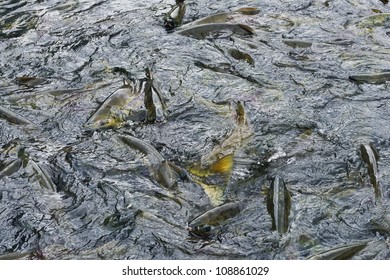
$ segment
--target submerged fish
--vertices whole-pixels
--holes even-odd
[[[224,201],[224,194],[226,186],[230,178],[232,169],[234,164],[234,159],[233,154],[228,154],[210,165],[210,166],[203,167],[200,163],[196,163],[188,168],[188,172],[192,175],[190,178],[195,182],[201,186],[213,205],[218,205]]]
[[[0,171],[0,178],[7,176],[10,176],[15,173],[19,171],[23,164],[22,160],[19,158],[16,159],[9,163],[2,169]]]
[[[215,207],[198,216],[189,222],[189,233],[192,235],[208,238],[211,233],[211,227],[221,225],[225,221],[239,214],[241,210],[241,205],[236,202],[229,202]]]
[[[0,116],[2,116],[10,122],[15,124],[22,125],[33,125],[35,124],[26,118],[4,107],[0,105]]]
[[[137,104],[132,104],[131,105],[132,101],[141,100],[140,94],[142,86],[143,81],[142,80],[138,86],[135,81],[124,80],[122,87],[110,94],[106,99],[87,121],[86,124],[89,127],[95,128],[106,127],[111,127],[127,118],[131,111],[139,108],[133,108],[140,106],[133,106]]]
[[[29,249],[31,250],[20,251],[22,252],[17,252],[7,253],[0,255],[0,261],[3,260],[16,260],[23,259],[27,257],[31,256],[35,249]]]
[[[241,60],[245,61],[251,65],[254,65],[254,61],[252,57],[248,54],[243,52],[236,49],[230,49],[228,52],[233,58],[237,60]]]
[[[241,205],[237,202],[229,202],[215,207],[196,217],[188,223],[190,227],[195,227],[201,225],[211,225],[215,226],[219,225],[226,220],[235,216],[241,211]]]
[[[146,120],[149,122],[154,122],[156,119],[156,107],[153,100],[153,93],[152,84],[153,82],[151,78],[150,78],[146,81],[144,93],[145,91],[144,100],[144,104],[147,111]],[[147,73],[150,74],[151,76],[151,73]]]
[[[238,10],[231,12],[229,12],[219,13],[202,18],[189,23],[185,25],[185,27],[189,27],[190,26],[207,24],[214,23],[227,23],[236,17],[242,15],[254,15],[259,13],[260,11],[259,9],[250,7],[246,7],[248,8],[242,8]]]
[[[186,5],[183,0],[179,1],[177,0],[175,5],[164,17],[164,25],[167,30],[171,30],[181,25],[186,9]]]
[[[376,84],[385,83],[386,81],[390,81],[390,72],[382,72],[378,73],[372,73],[354,74],[349,76],[349,79],[358,83],[365,83]]]
[[[207,24],[195,25],[178,31],[179,34],[197,39],[204,39],[211,36],[211,37],[216,38],[220,37],[228,32],[235,34],[242,35],[254,35],[254,30],[250,27],[246,25],[242,24],[215,23],[211,23]]]
[[[212,166],[213,163],[217,162],[217,160],[226,155],[233,154],[243,145],[244,141],[252,135],[252,130],[250,125],[245,111],[244,104],[240,101],[237,102],[236,114],[235,119],[236,123],[234,128],[230,135],[226,138],[218,145],[211,151],[202,157],[201,162],[201,166]]]
[[[361,144],[360,149],[361,156],[363,161],[367,164],[368,172],[369,178],[370,176],[370,181],[374,189],[375,193],[375,197],[378,198],[381,196],[381,192],[379,187],[378,176],[378,171],[377,162],[379,159],[379,155],[375,148],[370,144]]]
[[[18,77],[16,78],[16,82],[20,85],[28,86],[29,87],[33,87],[47,82],[47,79],[43,78],[36,77],[22,76],[23,77]]]
[[[144,97],[144,104],[147,111],[146,119],[150,122],[154,122],[159,116],[160,119],[164,117],[166,112],[167,106],[163,96],[153,77],[153,74],[150,68],[146,68],[146,81],[144,91],[145,96]],[[159,104],[156,108],[156,104],[153,97],[155,93],[158,96]]]
[[[57,190],[57,188],[47,171],[34,161],[35,160],[30,159],[29,162],[33,169],[36,173],[37,178],[39,182],[42,187],[51,191],[56,192]]]
[[[201,161],[192,165],[188,168],[189,173],[197,177],[195,180],[200,183],[214,204],[221,200],[224,189],[228,181],[229,181],[234,164],[234,154],[240,147],[245,139],[249,137],[252,133],[250,129],[243,105],[241,102],[237,102],[236,119],[236,126],[229,136],[212,150],[208,153],[201,157]]]
[[[290,194],[287,188],[286,188],[284,180],[279,176],[275,176],[271,184],[271,186],[267,196],[267,208],[268,212],[271,216],[272,220],[272,229],[277,231],[280,235],[288,231],[288,220],[290,212],[291,206],[291,199]]]
[[[151,165],[151,169],[155,176],[157,181],[165,188],[172,188],[177,184],[176,180],[168,163],[160,153],[151,145],[135,137],[128,135],[119,135],[115,137],[117,137],[120,141],[129,146],[143,153],[148,156],[149,161]]]
[[[312,42],[308,41],[299,40],[295,39],[285,39],[284,38],[283,43],[293,48],[308,48],[312,46]]]
[[[240,101],[238,101],[237,104],[236,115],[237,113],[237,122],[239,127],[244,127],[242,126],[248,125],[246,115],[244,106],[242,102]]]
[[[368,241],[364,241],[358,243],[339,246],[315,255],[308,258],[308,259],[313,260],[345,260],[349,259],[355,255],[355,254],[367,246]]]

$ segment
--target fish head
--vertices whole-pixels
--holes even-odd
[[[167,30],[172,30],[177,27],[176,20],[171,17],[166,17],[164,20],[164,26],[166,29]]]
[[[202,239],[206,239],[206,240],[210,239],[213,233],[213,227],[209,225],[200,225],[193,227],[189,227],[187,228],[190,236],[193,237]]]

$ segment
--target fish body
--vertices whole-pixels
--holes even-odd
[[[291,206],[291,197],[283,179],[279,176],[275,176],[271,184],[271,186],[267,196],[267,209],[272,219],[272,229],[275,230],[280,234],[287,232],[288,228],[288,220],[290,212]]]
[[[308,258],[310,260],[345,260],[349,259],[355,255],[358,252],[364,248],[365,248],[368,242],[367,241],[363,241],[355,244],[351,244],[339,246],[315,255]]]
[[[179,34],[197,39],[204,39],[210,36],[216,38],[220,37],[221,34],[225,34],[226,31],[239,35],[254,35],[254,30],[250,27],[246,25],[242,24],[215,23],[207,23],[209,24],[194,25],[194,26],[179,30],[178,33]]]
[[[22,76],[23,77],[18,77],[17,76],[16,81],[19,85],[23,85],[29,87],[34,87],[36,86],[47,82],[47,79],[43,78],[36,77]]]
[[[390,81],[390,72],[383,72],[379,73],[370,73],[354,74],[349,76],[349,79],[358,83],[362,83],[377,84],[385,83],[386,81]]]
[[[308,41],[293,39],[285,39],[284,38],[283,43],[293,48],[310,48],[312,46],[312,42]]]
[[[139,151],[148,156],[149,161],[151,165],[151,168],[158,182],[164,187],[169,189],[174,187],[176,185],[176,181],[174,177],[171,169],[168,163],[160,153],[151,145],[142,140],[132,136],[128,135],[117,135],[117,139],[123,143]]]
[[[20,125],[34,125],[31,121],[20,115],[2,106],[0,106],[0,116],[2,116],[6,119],[12,123]]]
[[[249,137],[252,133],[247,118],[244,107],[242,102],[238,101],[237,103],[236,116],[236,126],[229,136],[212,150],[201,158],[201,162],[193,165],[189,167],[188,171],[192,174],[198,177],[206,177],[217,174],[229,176],[234,164],[234,153],[241,146],[243,141]]]
[[[167,106],[164,97],[154,79],[153,74],[150,68],[146,68],[146,81],[144,89],[144,104],[147,111],[147,115],[146,118],[148,122],[153,122],[158,119],[162,119],[165,117],[166,113]],[[156,99],[154,98],[155,94],[158,97],[159,104],[155,102]]]
[[[143,81],[141,81],[140,85],[137,85],[135,81],[129,81],[125,80],[122,87],[110,94],[100,106],[92,115],[87,121],[85,125],[95,127],[104,124],[113,124],[122,121],[125,117],[117,112],[122,112],[122,114],[129,115],[132,111],[136,109],[133,103],[139,99]]]
[[[164,25],[167,30],[171,30],[181,25],[184,16],[186,11],[186,4],[182,1],[176,1],[176,5],[165,15],[164,20]]]
[[[360,149],[361,156],[363,161],[366,163],[368,170],[368,174],[370,178],[370,181],[374,189],[375,193],[375,197],[378,198],[381,196],[381,192],[379,187],[378,176],[378,169],[377,162],[379,159],[379,155],[375,148],[372,145],[368,144],[361,144]]]
[[[51,191],[56,192],[57,190],[57,188],[47,171],[43,168],[37,163],[34,160],[30,159],[28,164],[30,164],[35,172],[36,172],[37,178],[39,182],[42,187]]]
[[[146,118],[148,122],[154,122],[156,119],[156,107],[153,100],[153,87],[152,83],[153,83],[152,79],[150,79],[146,82],[144,92],[144,104],[147,111],[147,113]]]
[[[184,26],[186,27],[206,24],[221,23],[227,23],[229,22],[237,16],[244,15],[253,15],[257,14],[261,11],[260,10],[256,8],[246,7],[248,8],[242,8],[238,10],[231,12],[227,12],[219,13],[202,18],[199,19],[189,23]]]
[[[10,176],[18,171],[19,171],[23,164],[22,160],[19,157],[8,164],[1,170],[0,171],[0,178],[7,176]]]
[[[241,205],[236,202],[229,202],[224,204],[217,206],[203,213],[195,218],[189,223],[189,227],[194,228],[198,226],[202,226],[206,225],[213,226],[219,226],[220,224],[228,219],[233,217],[240,213],[241,209]]]
[[[236,49],[230,49],[228,52],[233,58],[237,60],[241,60],[245,61],[251,65],[253,66],[254,65],[254,61],[252,57],[248,54],[243,52]]]

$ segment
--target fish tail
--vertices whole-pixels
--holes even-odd
[[[230,154],[220,159],[209,167],[209,171],[212,173],[216,173],[227,174],[231,172],[233,165],[234,161],[233,160],[233,154]]]

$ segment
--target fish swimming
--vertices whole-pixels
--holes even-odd
[[[390,81],[390,72],[380,72],[378,73],[367,73],[357,74],[353,74],[349,76],[349,79],[358,83],[362,83],[377,84],[385,83],[386,81]]]
[[[86,122],[86,126],[93,128],[110,127],[114,126],[119,122],[124,121],[130,113],[130,110],[135,110],[141,105],[136,103],[138,101],[142,99],[140,94],[142,87],[143,82],[142,80],[138,86],[135,80],[124,80],[123,84],[120,88],[109,95],[105,100]]]
[[[363,241],[354,244],[350,244],[339,246],[312,256],[307,259],[312,260],[345,260],[349,259],[355,255],[355,254],[367,246],[368,241]]]
[[[280,235],[288,231],[288,220],[290,212],[291,206],[291,199],[290,194],[287,188],[286,188],[284,180],[279,176],[275,176],[271,184],[271,186],[267,196],[267,208],[268,212],[271,216],[272,220],[272,229],[277,231]]]
[[[210,37],[216,38],[220,37],[228,32],[232,34],[243,35],[243,36],[250,35],[254,35],[254,30],[250,27],[246,25],[242,24],[215,23],[209,23],[207,24],[196,25],[177,31],[178,35],[179,34],[197,39],[204,39]]]
[[[378,169],[377,162],[379,159],[379,155],[375,148],[370,144],[361,144],[360,147],[360,151],[362,159],[366,164],[368,169],[368,173],[370,180],[372,186],[373,186],[375,193],[375,197],[378,198],[381,196],[381,193],[378,180]]]
[[[139,151],[148,156],[152,171],[157,181],[164,187],[169,189],[174,187],[177,183],[174,175],[168,163],[160,153],[151,145],[142,140],[132,136],[128,135],[119,135],[115,137],[121,142]]]
[[[182,28],[186,28],[191,26],[207,24],[223,23],[227,23],[231,21],[236,17],[242,15],[254,15],[259,13],[260,11],[259,9],[250,7],[246,7],[248,8],[242,8],[232,12],[229,12],[219,13],[201,18],[192,22],[188,23],[184,26],[182,26]]]
[[[167,30],[171,30],[181,25],[184,16],[186,11],[186,5],[183,0],[176,0],[176,4],[164,17],[164,26]]]
[[[194,218],[189,224],[190,227],[195,227],[201,225],[211,225],[215,226],[219,225],[226,220],[237,215],[241,210],[241,206],[240,203],[236,202],[229,202],[215,207],[209,210]]]
[[[156,121],[158,117],[161,119],[165,117],[166,113],[167,106],[165,100],[154,79],[153,74],[150,68],[146,68],[145,72],[146,76],[146,81],[144,89],[144,104],[147,111],[146,119],[148,122],[152,122]],[[155,102],[153,95],[156,94],[159,101],[159,104]],[[158,104],[158,107],[155,106]]]
[[[221,205],[219,205],[203,213],[196,217],[188,223],[188,228],[190,235],[199,237],[208,238],[211,233],[212,227],[219,226],[225,221],[237,215],[241,212],[241,204],[236,202],[228,202]]]
[[[35,124],[26,118],[0,105],[0,116],[2,116],[10,122],[19,125],[30,125],[34,126]]]

